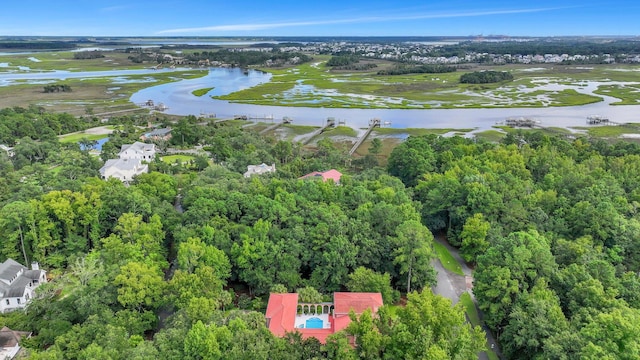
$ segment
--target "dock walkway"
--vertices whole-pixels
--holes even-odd
[[[328,118],[324,126],[323,126],[319,129],[313,132],[309,137],[302,141],[302,145],[306,145],[310,143],[314,138],[322,133],[328,128],[330,127],[334,127],[336,123],[334,118],[329,117],[331,118]]]
[[[365,140],[368,137],[375,127],[379,127],[381,124],[381,120],[376,118],[372,119],[371,119],[369,123],[369,127],[366,132],[362,135],[354,145],[349,152],[349,156],[353,155],[358,148]]]

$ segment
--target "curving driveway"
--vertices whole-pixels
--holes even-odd
[[[450,299],[453,304],[458,304],[460,297],[464,292],[469,292],[481,318],[482,314],[477,307],[477,303],[472,291],[473,283],[473,272],[459,254],[458,250],[450,245],[442,235],[433,236],[437,242],[445,246],[460,265],[465,276],[463,276],[450,272],[443,267],[439,259],[433,259],[432,264],[437,272],[437,283],[432,289],[434,293]],[[499,358],[502,358],[497,342],[487,327],[483,325],[482,328],[485,332],[487,341],[487,346],[493,350],[497,354]],[[479,354],[479,360],[488,360],[489,358],[485,351]]]

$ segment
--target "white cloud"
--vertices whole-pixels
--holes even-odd
[[[170,29],[164,30],[157,32],[157,34],[199,33],[206,32],[223,32],[264,30],[268,29],[294,27],[335,24],[358,23],[386,22],[391,21],[428,19],[447,18],[475,17],[484,16],[525,13],[542,12],[556,10],[562,8],[535,8],[533,9],[491,10],[484,11],[462,12],[439,13],[408,15],[385,17],[379,16],[345,19],[293,22],[265,23],[234,24],[228,25],[219,25],[203,27]]]
[[[116,5],[118,6],[113,6],[100,8],[100,11],[103,12],[115,12],[128,9],[132,7],[132,5]]]

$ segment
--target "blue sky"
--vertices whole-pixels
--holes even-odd
[[[552,1],[544,0],[523,2],[494,0],[485,1],[453,0],[429,1],[401,0],[395,1],[365,0],[326,0],[322,1],[286,0],[259,1],[255,0],[177,0],[133,1],[67,0],[45,1],[39,0],[15,1],[5,0],[0,7],[0,35],[103,36],[429,36],[452,35],[460,36],[484,34],[522,36],[601,35],[640,35],[640,1]]]

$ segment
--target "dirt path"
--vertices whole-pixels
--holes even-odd
[[[435,293],[447,298],[451,299],[453,304],[457,304],[462,294],[467,291],[470,295],[482,320],[482,314],[478,308],[476,300],[472,290],[473,285],[473,271],[460,256],[458,250],[450,245],[442,235],[437,235],[434,240],[445,246],[454,258],[461,266],[464,276],[459,275],[448,271],[443,267],[439,259],[435,259],[431,262],[437,272],[437,284],[432,289]],[[487,346],[495,352],[499,358],[502,358],[497,342],[487,327],[483,323],[482,328],[484,330],[487,341]],[[485,351],[479,354],[479,360],[488,360],[489,358]]]

